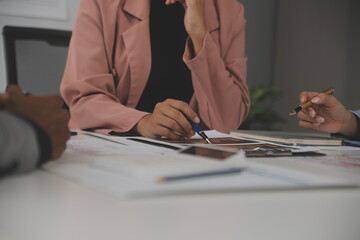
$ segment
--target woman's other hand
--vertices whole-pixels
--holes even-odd
[[[196,56],[201,50],[203,46],[203,41],[207,32],[205,21],[204,4],[204,0],[168,0],[164,3],[168,5],[179,2],[184,5],[185,11],[185,15],[184,20],[185,28],[191,39],[193,44],[194,56]]]

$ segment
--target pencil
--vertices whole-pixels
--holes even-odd
[[[246,169],[243,167],[235,167],[233,168],[226,169],[220,170],[216,170],[207,172],[203,172],[191,174],[178,175],[174,176],[162,177],[158,179],[158,182],[162,183],[167,182],[182,180],[186,180],[189,179],[207,177],[221,175],[234,174],[243,172]]]
[[[311,100],[310,100],[306,102],[301,104],[296,108],[290,111],[289,114],[290,115],[294,115],[301,111],[302,110],[312,105],[313,104]],[[322,92],[323,93],[329,95],[335,92],[334,88],[331,87],[327,89]]]

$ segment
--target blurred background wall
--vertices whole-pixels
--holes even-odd
[[[282,98],[274,102],[272,108],[287,121],[279,126],[282,130],[303,131],[298,128],[296,118],[287,116],[288,112],[298,104],[298,94],[302,91],[321,91],[332,86],[336,91],[335,95],[350,109],[360,109],[360,95],[358,91],[360,87],[360,0],[354,0],[251,0],[239,0],[244,4],[248,21],[247,30],[247,52],[249,59],[248,85],[252,86],[263,84],[280,90],[283,94]]]
[[[297,94],[303,90],[314,91],[321,91],[331,86],[335,88],[335,96],[349,108],[360,109],[360,96],[357,92],[360,88],[360,74],[359,70],[360,64],[360,1],[356,0],[279,0],[277,11],[275,46],[276,51],[274,61],[274,85],[282,90],[284,94],[283,98],[275,104],[275,108],[285,114],[297,104]],[[288,130],[298,130],[297,122],[289,118],[284,128]]]
[[[282,98],[273,101],[269,108],[283,118],[287,122],[278,124],[276,128],[286,130],[303,131],[297,127],[296,117],[289,117],[288,112],[298,104],[298,93],[304,90],[313,91],[320,91],[331,86],[336,89],[335,95],[349,108],[355,109],[360,107],[360,63],[360,0],[238,0],[245,5],[245,16],[247,20],[246,39],[246,47],[248,58],[248,83],[251,88],[260,85],[279,90],[283,94]],[[66,0],[68,5],[68,18],[64,20],[52,20],[4,15],[0,15],[0,28],[6,25],[39,27],[71,30],[76,14],[80,0]],[[3,41],[0,37],[0,93],[5,87],[5,72],[3,48]]]
[[[22,17],[15,15],[8,14],[6,15],[0,14],[0,28],[2,33],[3,27],[7,25],[16,26],[32,27],[45,28],[65,30],[71,30],[74,23],[80,0],[62,0],[66,1],[67,7],[67,19],[63,20],[49,19],[44,18],[28,17]],[[3,38],[1,34],[0,39],[0,92],[4,91],[6,84],[6,79],[4,50]],[[29,0],[25,2],[30,2],[33,0]]]

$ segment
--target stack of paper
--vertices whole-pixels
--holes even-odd
[[[273,163],[268,165],[269,159],[248,160],[241,151],[228,157],[221,159],[193,156],[179,152],[188,147],[181,144],[173,144],[180,149],[176,150],[130,140],[122,137],[110,137],[106,140],[102,138],[80,134],[68,142],[68,148],[61,158],[44,166],[45,170],[65,178],[120,197],[135,196],[153,194],[178,194],[186,192],[231,191],[262,189],[286,189],[316,187],[353,186],[360,184],[360,178],[354,178],[324,174],[320,171],[316,172],[307,171],[306,168],[289,168],[286,164],[285,157],[282,164]],[[233,168],[245,168],[245,170],[235,174],[196,178],[179,181],[159,183],[160,178],[183,174],[190,174],[228,169]],[[232,136],[219,134],[215,132],[208,132],[208,137],[228,137],[233,138]]]

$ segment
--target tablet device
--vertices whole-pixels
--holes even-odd
[[[236,152],[219,149],[202,147],[198,146],[192,146],[188,148],[180,151],[180,153],[193,155],[195,156],[206,157],[215,159],[220,160],[224,160],[229,157],[234,155]]]

